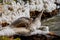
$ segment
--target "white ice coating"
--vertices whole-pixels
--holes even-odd
[[[8,27],[3,28],[5,29],[1,28],[4,30],[0,30],[0,36],[7,36],[5,35],[10,36],[11,36],[15,34],[16,34],[14,30],[11,28],[7,26]]]
[[[55,2],[54,4],[55,0],[31,0],[30,7],[30,11],[39,11],[46,10],[47,12],[51,12],[56,9],[56,5]],[[45,5],[45,6],[44,7],[44,5]],[[32,6],[33,6],[33,7],[32,8]]]
[[[12,1],[12,5],[5,5],[3,6],[4,12],[2,15],[3,20],[9,23],[10,25],[11,23],[12,22],[17,19],[21,17],[26,17],[30,18],[29,5],[28,1],[25,5],[22,6],[20,3],[15,4],[17,3],[14,1]],[[10,7],[14,10],[12,11],[8,10],[8,7]]]
[[[51,12],[56,9],[56,4],[54,2],[56,1],[48,0],[44,0],[45,9],[47,12]]]
[[[20,1],[16,3],[17,2],[13,1],[10,3],[13,5],[7,5],[7,4],[3,6],[4,12],[2,15],[3,21],[5,21],[9,23],[10,25],[11,23],[12,22],[17,19],[21,17],[26,17],[30,18],[30,11],[39,11],[46,10],[47,12],[51,12],[56,9],[56,4],[53,3],[56,1],[50,0],[31,0],[30,4],[30,6],[28,1],[26,4],[21,0]],[[9,6],[10,7],[14,10],[12,11],[8,10]],[[45,6],[44,7],[44,5],[45,5]]]
[[[21,17],[26,17],[30,18],[30,11],[39,11],[46,10],[46,12],[51,12],[56,9],[56,4],[54,2],[56,1],[52,0],[31,0],[30,5],[28,1],[25,5],[24,2],[22,0],[18,0],[20,1],[16,3],[17,2],[13,1],[10,3],[13,5],[7,5],[7,4],[3,6],[4,12],[3,14],[2,12],[2,17],[0,18],[0,22],[5,21],[10,24],[15,20]],[[14,35],[15,33],[15,31],[9,27],[5,27],[7,28],[0,31],[0,36],[5,35],[9,35],[7,36],[11,35]],[[49,32],[49,29],[50,28],[46,27],[46,31],[38,30],[34,30],[31,34],[31,35],[35,34],[39,34],[42,33],[40,34],[47,33]],[[12,11],[8,10],[8,6],[9,7],[13,9]],[[39,27],[40,26],[42,25],[39,25],[33,24]],[[38,22],[36,22],[39,24],[42,24]],[[0,24],[0,26],[1,26],[1,25]],[[2,29],[2,28],[1,27],[1,29]],[[35,27],[35,29],[36,29],[36,28]]]
[[[36,30],[32,32],[31,33],[30,35],[42,34],[46,34],[50,32],[48,31],[44,31],[40,30]]]
[[[42,0],[31,0],[30,5],[30,11],[43,11],[41,10],[45,7],[43,7],[44,5]]]

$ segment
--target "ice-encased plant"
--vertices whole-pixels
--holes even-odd
[[[25,1],[19,0],[19,2],[16,3],[15,1],[13,1],[11,2],[11,5],[5,4],[5,5],[3,5],[3,10],[5,11],[2,13],[2,19],[0,19],[0,21],[6,22],[10,24],[19,18],[21,18],[21,17],[27,17],[27,18],[30,18],[30,11],[38,11],[41,12],[41,11],[51,12],[56,9],[56,4],[54,3],[55,1],[52,1],[52,0],[30,0],[30,2],[27,1],[27,3],[24,2]],[[40,19],[41,15],[36,18],[35,21],[31,23],[29,27],[31,29],[27,30],[26,28],[23,28],[21,29],[21,28],[11,28],[11,26],[10,25],[5,28],[2,28],[2,30],[0,31],[0,36],[2,36],[2,35],[7,35],[8,36],[16,34],[16,29],[18,32],[22,32],[23,31],[23,32],[30,32],[31,34],[30,35],[33,35],[33,34],[45,34],[45,33],[49,33],[49,28],[45,26],[41,26],[41,21],[40,21],[41,19]],[[45,31],[39,30],[40,27],[45,27]],[[32,32],[30,32],[29,30],[32,30]],[[20,29],[20,30],[17,30],[17,29]],[[41,14],[44,13],[42,12]],[[24,30],[23,30],[24,29]]]

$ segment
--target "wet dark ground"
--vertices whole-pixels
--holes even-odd
[[[15,35],[14,38],[20,38],[22,40],[60,40],[60,36],[55,35],[51,35],[47,34],[48,35],[44,35],[40,34],[42,35],[35,35],[27,36],[23,36]]]

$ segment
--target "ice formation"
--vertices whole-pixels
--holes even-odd
[[[42,30],[34,30],[33,33],[32,31],[30,35],[41,34],[45,34],[49,33],[49,29],[50,28],[46,27],[48,29],[44,31]]]
[[[9,23],[10,25],[11,23],[12,22],[17,19],[21,17],[26,17],[30,18],[29,5],[28,1],[25,5],[22,6],[20,3],[16,3],[14,0],[12,3],[12,5],[5,5],[3,6],[4,12],[2,15],[3,20]],[[13,9],[11,12],[9,9],[8,9],[9,7]]]
[[[47,12],[51,12],[56,9],[56,4],[53,3],[56,1],[50,0],[31,0],[30,4],[29,2],[25,3],[24,1],[20,0],[20,1],[16,3],[17,2],[13,1],[10,3],[13,5],[7,5],[7,4],[3,6],[4,12],[2,15],[3,20],[9,23],[10,25],[11,23],[12,22],[17,19],[21,17],[26,17],[30,18],[30,11],[39,11],[39,12],[43,10],[46,10]],[[7,8],[12,8],[12,11],[11,11]]]
[[[11,28],[7,26],[8,27],[6,27],[2,30],[0,30],[0,36],[7,36],[5,35],[10,36],[16,34],[14,30]]]
[[[56,9],[56,4],[54,2],[56,1],[48,0],[44,0],[44,3],[45,9],[47,12],[51,12]]]
[[[21,17],[26,17],[30,18],[30,11],[40,11],[38,12],[45,10],[43,11],[50,12],[51,12],[56,9],[56,5],[55,2],[54,4],[55,0],[29,0],[32,2],[29,2],[25,3],[24,1],[20,0],[18,0],[17,4],[14,0],[13,2],[12,0],[11,5],[5,4],[3,7],[4,12],[2,13],[2,17],[0,18],[0,22],[4,22],[4,21],[10,24],[17,19]],[[5,27],[7,28],[0,31],[0,36],[3,35],[11,35],[15,34],[15,31],[12,29],[8,27]],[[47,29],[46,31],[37,30],[35,27],[36,30],[31,33],[32,34],[47,33],[49,32],[49,28],[47,26],[46,30]],[[42,25],[38,25],[34,24],[34,25],[39,26],[40,26]],[[38,24],[42,24],[40,23],[37,21]],[[8,9],[11,8],[13,10]],[[1,25],[0,24],[0,26],[1,26]],[[34,27],[33,26],[33,28],[34,28]],[[2,28],[1,27],[1,29],[2,29]]]

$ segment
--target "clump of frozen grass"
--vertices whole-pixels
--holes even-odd
[[[56,4],[54,2],[56,1],[49,0],[45,0],[43,1],[44,3],[45,9],[47,12],[51,12],[56,9]]]
[[[20,1],[16,3],[17,2],[13,1],[12,0],[11,5],[7,5],[7,4],[3,6],[4,12],[2,15],[3,20],[4,20],[10,24],[12,24],[10,23],[17,19],[21,17],[26,17],[30,18],[30,11],[39,11],[39,12],[43,10],[46,10],[47,12],[51,12],[56,9],[56,3],[55,5],[54,1],[50,0],[31,0],[30,4],[29,2],[25,3],[24,1],[20,0]],[[14,9],[12,11],[10,10],[9,9],[9,8]]]
[[[1,21],[5,21],[10,24],[14,21],[21,17],[26,17],[30,18],[30,11],[39,11],[39,12],[43,10],[47,12],[51,12],[56,9],[56,4],[54,2],[56,1],[52,0],[31,0],[30,4],[29,2],[25,3],[24,1],[20,0],[20,1],[16,3],[17,2],[13,1],[12,0],[11,5],[6,4],[3,6],[4,12],[3,14],[2,12],[2,20],[0,18],[0,22]],[[31,35],[36,34],[42,34],[49,33],[49,28],[47,27],[46,26],[45,31],[39,30],[38,28],[42,27],[41,24],[40,20],[38,18],[38,22],[37,20],[34,24],[32,24],[34,30],[33,31],[32,33],[31,31]],[[12,28],[8,27],[5,28],[0,31],[0,36],[5,35],[9,35],[7,36],[12,35],[16,34],[14,30]],[[11,8],[12,10],[13,11],[10,10]],[[10,9],[9,10],[9,8],[10,8]],[[36,25],[36,26],[35,27],[35,25]],[[37,26],[38,26],[38,27],[37,28]]]
[[[28,1],[25,5],[24,3],[24,5],[19,3],[20,2],[17,3],[14,1],[11,2],[12,5],[5,5],[3,6],[4,12],[2,15],[3,20],[4,20],[10,24],[12,24],[10,23],[17,19],[21,17],[26,17],[30,18],[29,5]],[[11,11],[7,8],[12,8],[14,10]]]
[[[55,0],[32,0],[34,1],[31,0],[30,6],[30,10],[33,11],[39,11],[46,10],[46,12],[51,12],[56,9],[56,7]]]

